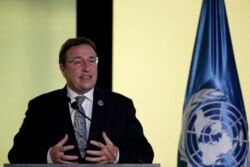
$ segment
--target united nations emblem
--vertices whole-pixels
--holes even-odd
[[[238,167],[243,166],[248,149],[248,138],[247,123],[246,119],[238,108],[229,102],[223,93],[214,89],[203,89],[192,96],[184,111],[184,124],[182,135],[181,148],[180,152],[182,157],[187,159],[189,166],[196,167]]]

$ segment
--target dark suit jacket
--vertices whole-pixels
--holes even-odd
[[[68,105],[69,105],[66,89],[66,86],[65,88],[41,95],[35,98],[29,102],[26,116],[20,129],[15,137],[13,146],[9,152],[8,156],[10,163],[47,163],[47,153],[50,147],[58,143],[67,134],[69,135],[69,139],[66,145],[73,144],[76,148],[66,153],[69,155],[77,155],[80,157],[71,119]],[[120,149],[120,158],[119,163],[151,163],[153,159],[154,154],[151,146],[148,142],[143,133],[142,127],[135,115],[135,109],[132,100],[122,95],[95,88],[94,93],[94,98],[92,116],[92,120],[89,136],[89,140],[95,140],[103,142],[101,131],[105,130],[107,134],[115,145]],[[87,149],[96,149],[88,143]],[[78,162],[82,163],[86,163],[84,160],[79,158]],[[101,100],[104,105],[99,105]]]

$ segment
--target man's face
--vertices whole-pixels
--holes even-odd
[[[96,57],[97,57],[96,53],[92,47],[88,45],[84,44],[76,46],[74,46],[69,49],[66,53],[66,61],[65,65],[61,64],[60,65],[60,69],[67,82],[67,85],[78,94],[82,94],[88,91],[94,87],[96,83],[97,79],[97,66]]]

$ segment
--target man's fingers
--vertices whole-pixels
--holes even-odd
[[[112,141],[109,139],[106,133],[106,132],[103,131],[102,134],[102,136],[104,140],[107,145],[113,145]]]
[[[102,163],[100,162],[104,160],[104,158],[100,157],[85,157],[85,160],[91,162],[98,163]]]
[[[96,156],[101,156],[102,154],[102,152],[100,151],[88,150],[85,152],[89,155]]]
[[[96,140],[91,140],[90,143],[95,146],[96,146],[101,149],[105,148],[105,145],[100,142],[94,141]]]
[[[63,155],[62,160],[66,162],[67,161],[71,161],[79,159],[78,158],[78,156],[77,156]]]
[[[63,146],[60,151],[63,152],[73,149],[74,149],[74,145],[69,145],[67,146]]]
[[[68,134],[65,134],[64,138],[60,141],[58,141],[60,142],[55,145],[57,146],[62,146],[67,142],[68,138]]]
[[[101,150],[95,151],[97,150],[87,150],[86,154],[91,156],[89,156],[85,157],[86,160],[91,162],[100,163],[114,163],[118,154],[118,148],[114,145],[105,132],[102,132],[102,136],[105,142],[105,144],[102,143],[94,140],[91,140],[90,143],[95,146],[99,148]],[[95,157],[90,157],[93,156]]]
[[[116,156],[118,153],[118,149],[108,137],[106,133],[103,131],[102,134],[104,141],[105,139],[106,145],[106,149],[110,152],[108,153],[112,155],[112,157],[116,157]]]
[[[71,150],[74,149],[74,145],[68,145],[64,146],[67,141],[68,141],[68,136],[66,133],[62,140],[59,141],[56,145],[51,148],[50,153],[51,160],[55,163],[72,163],[71,161],[77,160],[78,158],[78,156],[72,155],[65,155],[65,151]]]

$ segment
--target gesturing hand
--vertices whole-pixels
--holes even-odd
[[[118,154],[118,149],[112,142],[108,137],[105,132],[102,132],[102,136],[105,142],[105,144],[104,144],[100,142],[94,141],[96,140],[91,140],[90,143],[95,146],[99,148],[101,150],[96,151],[92,150],[86,150],[87,156],[85,158],[86,161],[88,161],[96,163],[114,163]],[[91,155],[96,157],[90,157],[88,155]]]
[[[73,156],[65,155],[64,153],[65,151],[73,149],[75,147],[72,145],[65,146],[63,145],[67,142],[68,138],[68,135],[66,134],[62,140],[57,143],[57,144],[52,147],[51,146],[50,155],[53,162],[54,163],[73,163],[70,161],[77,160],[78,158],[78,156]]]

